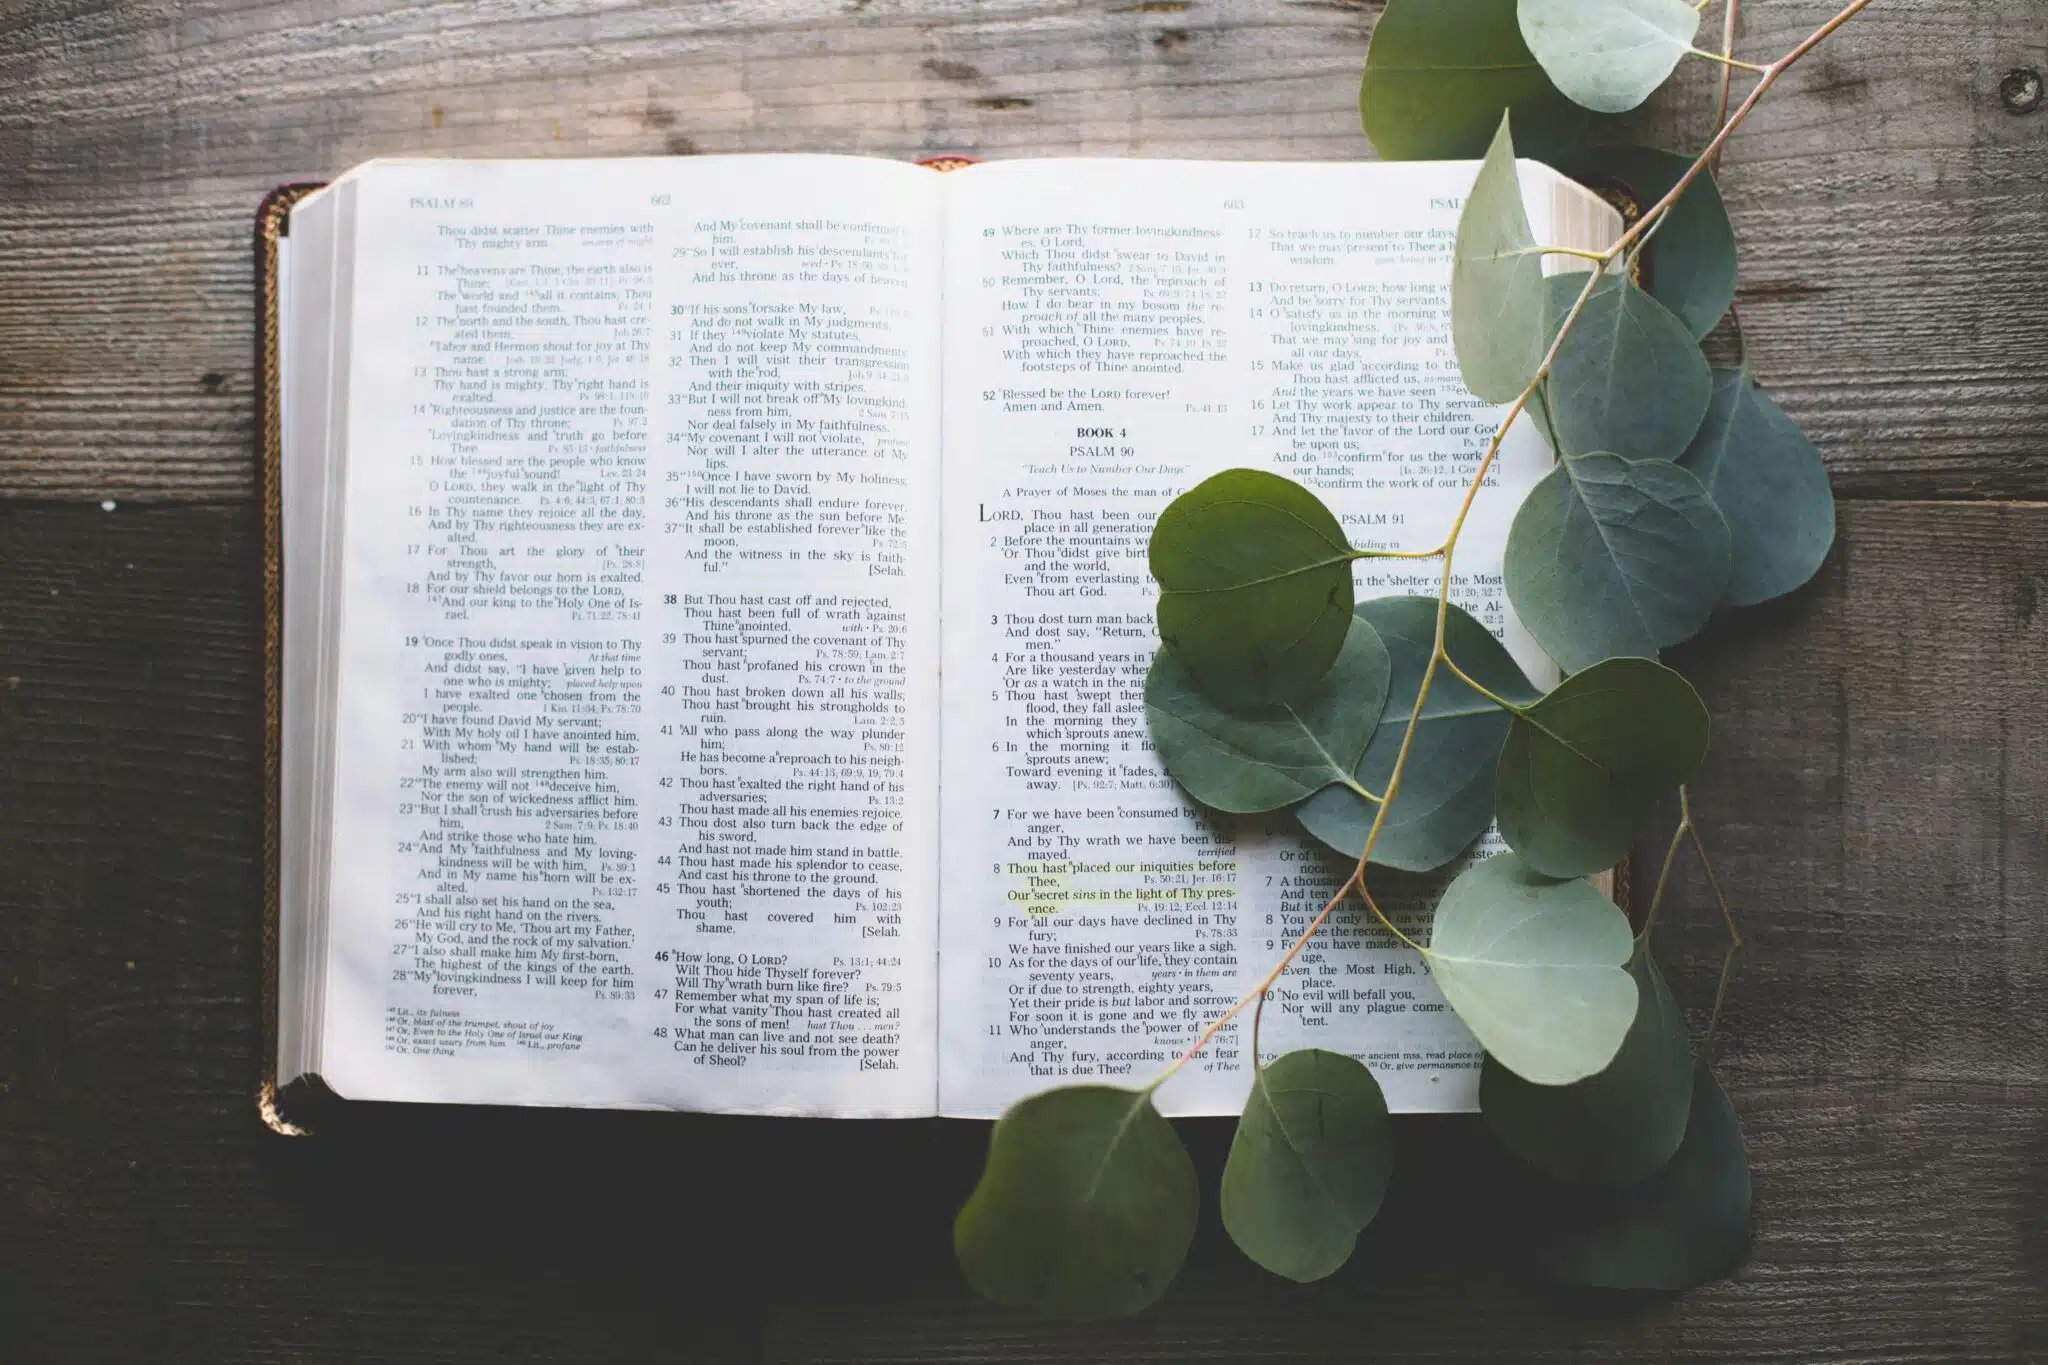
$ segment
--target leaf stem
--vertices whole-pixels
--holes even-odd
[[[1598,766],[1596,760],[1570,739],[1547,724],[1529,708],[1512,702],[1490,691],[1462,671],[1445,653],[1442,660],[1452,673],[1469,687],[1477,691],[1502,709],[1527,723],[1558,745],[1591,766]]]
[[[1523,708],[1492,691],[1463,671],[1446,653],[1442,661],[1454,676],[1467,687],[1476,692],[1505,711],[1515,715],[1524,715]]]
[[[1605,253],[1599,250],[1553,245],[1545,245],[1521,249],[1509,254],[1516,256],[1536,255],[1540,256],[1559,255],[1587,260],[1604,264],[1608,259]]]
[[[1770,67],[1756,64],[1734,58],[1726,54],[1691,46],[1689,54],[1721,64],[1728,70],[1739,69],[1759,74],[1768,72]]]
[[[1382,802],[1383,797],[1360,784],[1353,777],[1347,777],[1342,780],[1342,784],[1360,796],[1371,802],[1378,804]]]
[[[1417,943],[1401,930],[1379,907],[1362,880],[1358,884],[1359,895],[1373,915],[1385,929],[1404,945],[1426,959],[1432,955],[1429,949]]]
[[[1435,558],[1443,552],[1443,547],[1439,546],[1427,550],[1411,551],[1380,549],[1354,549],[1349,557],[1354,560],[1372,558],[1425,559]]]

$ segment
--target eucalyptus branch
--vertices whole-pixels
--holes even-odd
[[[1397,797],[1440,663],[1483,695],[1493,696],[1450,661],[1445,645],[1455,551],[1475,501],[1511,427],[1548,378],[1565,341],[1609,267],[1651,233],[1696,178],[1712,166],[1727,141],[1783,73],[1871,2],[1853,0],[1777,60],[1763,66],[1723,62],[1724,100],[1728,75],[1736,64],[1761,73],[1756,84],[1733,112],[1719,119],[1716,133],[1674,185],[1603,251],[1589,253],[1595,264],[1522,392],[1514,399],[1488,441],[1442,544],[1433,550],[1400,554],[1408,558],[1442,557],[1432,652],[1419,681],[1406,728],[1354,869],[1285,951],[1271,970],[1213,1022],[1144,1089],[1148,1096],[1195,1056],[1248,1005],[1261,1008],[1266,995],[1354,887],[1373,916],[1403,944],[1427,958],[1428,949],[1414,942],[1381,911],[1366,887],[1366,870],[1389,811]],[[1689,803],[1681,787],[1681,832],[1689,834],[1721,905],[1731,940],[1708,1032],[1709,1041],[1717,1022],[1731,964],[1741,941],[1690,817]],[[1661,896],[1678,838],[1675,834],[1659,883],[1657,898]],[[1730,0],[1725,32],[1732,43],[1736,0]]]
[[[1604,270],[1593,270],[1523,392],[1512,404],[1490,439],[1446,539],[1439,589],[1435,649],[1420,681],[1406,732],[1389,778],[1385,799],[1376,813],[1353,879],[1363,886],[1365,868],[1387,811],[1395,797],[1439,660],[1448,662],[1444,644],[1454,549],[1475,498],[1509,428],[1548,376],[1565,339],[1592,294]],[[1761,79],[1679,180],[1603,253],[1603,267],[1621,255],[1665,215],[1783,72],[1871,1],[1854,0],[1765,70]]]

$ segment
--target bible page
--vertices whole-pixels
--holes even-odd
[[[353,172],[356,189],[331,938],[321,1075],[349,1097],[832,1115],[926,1115],[934,1097],[939,175],[908,165],[841,157],[707,157],[534,163],[384,162]]]
[[[1441,542],[1500,412],[1465,391],[1449,344],[1449,276],[1458,215],[1478,164],[1264,164],[1067,160],[984,165],[955,174],[947,186],[941,1110],[991,1116],[1025,1094],[1059,1084],[1146,1085],[1269,969],[1349,870],[1282,815],[1239,820],[1203,811],[1169,780],[1148,741],[1141,691],[1157,640],[1146,546],[1154,520],[1172,498],[1226,467],[1266,467],[1316,491],[1359,547],[1423,550]],[[1396,1111],[1473,1108],[1480,1052],[1415,955],[1355,910],[1336,914],[1278,985],[1264,1011],[1260,1044],[1266,1056],[1313,1045],[1365,1060]],[[1555,670],[1511,616],[1499,571],[1508,522],[1551,458],[1528,421],[1518,422],[1479,496],[1457,552],[1454,597],[1500,635],[1533,679],[1554,682]],[[1168,1113],[1236,1113],[1248,1086],[1248,1011],[1157,1092]],[[1539,238],[1565,205],[1594,233],[1619,230],[1613,213],[1544,168],[1522,163],[1525,197]],[[1357,595],[1436,594],[1438,563],[1361,560]],[[1420,931],[1433,886],[1382,872],[1375,894]]]

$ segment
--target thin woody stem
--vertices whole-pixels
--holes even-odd
[[[1709,144],[1673,187],[1629,228],[1610,250],[1610,258],[1631,246],[1647,229],[1647,225],[1665,212],[1718,154],[1722,146],[1782,74],[1848,20],[1867,6],[1872,0],[1852,0],[1849,4],[1782,57],[1771,63],[1757,83],[1736,109],[1722,124]]]
[[[1359,878],[1355,871],[1335,892],[1298,937],[1293,940],[1278,962],[1257,985],[1239,997],[1237,1001],[1207,1026],[1197,1038],[1146,1087],[1146,1093],[1156,1090],[1207,1046],[1214,1037],[1248,1006],[1259,1004],[1290,963],[1313,937],[1327,919],[1343,901]]]
[[[1719,75],[1715,121],[1717,127],[1726,123],[1729,109],[1733,71],[1732,65],[1724,65]],[[1727,0],[1724,12],[1722,50],[1724,56],[1732,57],[1740,4],[1740,0]],[[1714,159],[1717,168],[1720,154],[1716,151]]]
[[[1268,993],[1262,989],[1257,995],[1253,1007],[1251,1030],[1251,1053],[1255,1070],[1259,1068],[1261,1055],[1260,1042],[1263,1008]]]
[[[1669,843],[1661,867],[1650,905],[1645,914],[1643,926],[1639,936],[1647,942],[1653,930],[1659,910],[1662,904],[1677,853],[1691,827],[1689,815],[1682,814]]]
[[[1716,1034],[1734,961],[1744,942],[1736,925],[1731,910],[1706,851],[1698,830],[1691,817],[1688,791],[1681,786],[1680,795],[1683,824],[1689,833],[1695,852],[1721,912],[1730,943],[1724,955],[1709,1023],[1701,1044],[1700,1055],[1706,1057]]]

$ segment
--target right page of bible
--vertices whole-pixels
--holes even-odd
[[[1156,515],[1178,494],[1227,467],[1264,467],[1309,486],[1339,515],[1354,546],[1416,550],[1440,544],[1500,412],[1464,390],[1450,344],[1449,279],[1458,215],[1477,163],[1285,164],[1056,160],[978,166],[946,177],[940,1110],[984,1117],[1041,1088],[1078,1083],[1145,1085],[1275,962],[1348,870],[1283,814],[1242,819],[1205,814],[1167,778],[1148,741],[1141,691],[1157,640],[1146,544]],[[1260,1029],[1266,1056],[1309,1046],[1353,1054],[1370,1065],[1396,1111],[1475,1108],[1480,1053],[1416,956],[1349,905],[1329,922],[1272,993]],[[1497,632],[1540,686],[1557,675],[1505,604],[1500,561],[1510,518],[1551,457],[1527,419],[1518,423],[1478,498],[1457,552],[1453,598]],[[1167,1113],[1236,1113],[1248,1086],[1249,1011],[1159,1090]],[[1524,196],[1539,240],[1570,216],[1574,242],[1612,220],[1545,169],[1523,163]],[[1360,561],[1358,597],[1437,592],[1438,561]],[[1442,880],[1380,872],[1375,897],[1421,932]]]

